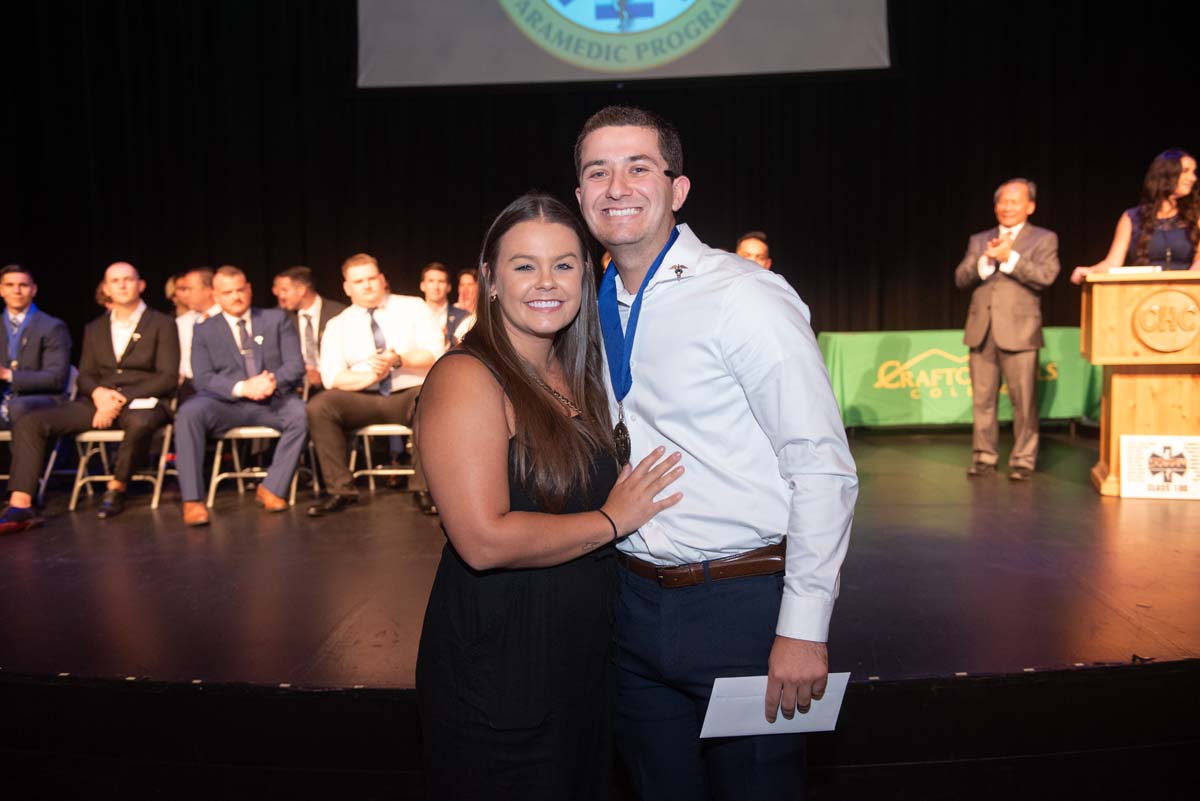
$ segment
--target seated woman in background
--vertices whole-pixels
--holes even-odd
[[[440,511],[447,538],[426,611],[415,672],[430,799],[607,799],[612,762],[608,672],[615,585],[615,542],[679,500],[678,493],[657,501],[653,499],[682,473],[678,453],[660,461],[661,447],[633,469],[616,465],[608,403],[603,383],[595,279],[581,222],[564,205],[547,195],[528,194],[511,203],[495,220],[485,238],[481,259],[477,323],[461,344],[436,363],[423,385],[416,430],[432,496]]]
[[[1196,247],[1200,234],[1200,204],[1192,190],[1196,182],[1196,159],[1180,150],[1169,150],[1157,155],[1145,175],[1140,206],[1126,210],[1119,220],[1108,255],[1096,265],[1076,267],[1071,276],[1072,283],[1081,284],[1088,273],[1107,271],[1111,268],[1126,265],[1161,265],[1164,270],[1200,270],[1200,250]]]

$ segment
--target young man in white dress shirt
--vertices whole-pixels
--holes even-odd
[[[460,338],[457,334],[458,329],[470,314],[467,310],[450,304],[448,297],[450,285],[449,271],[443,263],[435,261],[429,263],[423,268],[419,288],[437,323],[444,333],[447,347],[457,345]]]
[[[308,515],[319,516],[340,511],[357,500],[357,491],[346,461],[348,433],[369,424],[392,423],[411,425],[416,400],[428,370],[444,350],[444,337],[424,299],[387,294],[385,280],[374,257],[361,253],[350,257],[343,265],[344,289],[352,305],[328,323],[321,343],[320,376],[326,389],[308,404],[309,428],[329,498],[308,508]],[[418,462],[408,484],[424,511],[431,503]]]
[[[280,307],[289,313],[300,340],[302,356],[306,367],[306,376],[311,398],[322,389],[319,367],[320,344],[328,322],[347,308],[342,302],[321,296],[316,291],[310,267],[294,266],[278,273],[272,286]]]
[[[772,266],[767,236],[764,232],[755,230],[745,233],[737,240],[735,248],[736,255],[755,262],[765,269],[770,270]]]
[[[191,362],[191,345],[195,327],[209,318],[221,313],[220,307],[214,299],[212,286],[214,271],[208,267],[199,267],[186,271],[176,283],[176,296],[188,306],[187,312],[175,318],[179,338],[181,355],[180,366],[181,400],[185,400],[194,393],[191,381],[193,374]]]
[[[590,117],[577,139],[575,158],[580,209],[593,234],[614,258],[599,292],[613,418],[628,430],[634,455],[662,445],[684,452],[683,500],[620,543],[620,592],[616,623],[618,682],[615,740],[642,799],[775,799],[800,797],[804,791],[804,739],[791,735],[700,740],[698,734],[716,676],[769,675],[764,715],[791,717],[824,693],[828,669],[826,640],[857,494],[857,476],[830,384],[803,302],[781,277],[724,251],[709,248],[674,218],[689,193],[678,135],[670,124],[640,109],[609,107]]]

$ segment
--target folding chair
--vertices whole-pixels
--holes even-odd
[[[62,437],[56,438],[46,465],[41,476],[38,481],[38,489],[35,503],[40,507],[44,505],[44,496],[48,482],[53,474],[59,447],[62,441]],[[68,402],[76,399],[77,393],[78,369],[72,364],[69,369],[66,396]],[[0,442],[12,443],[12,437],[11,429],[0,430]],[[10,474],[0,474],[0,480],[8,481]]]
[[[282,434],[276,429],[264,426],[240,426],[229,429],[215,438],[216,444],[206,506],[212,508],[218,486],[221,481],[232,478],[236,479],[239,496],[245,492],[244,479],[253,479],[261,481],[268,475],[267,469],[260,466],[251,466],[243,467],[238,446],[240,442],[279,439]],[[234,469],[230,471],[222,471],[221,466],[224,447],[228,441]],[[299,469],[293,473],[290,485],[288,504],[294,506]]]
[[[398,436],[406,438],[406,448],[411,454],[413,432],[411,428],[398,424],[374,424],[357,429],[354,433],[354,439],[349,462],[349,467],[354,479],[367,475],[370,491],[375,491],[375,476],[411,476],[415,472],[412,466],[374,466],[370,440],[374,437],[389,437]],[[358,448],[361,442],[366,468],[356,470]]]
[[[90,496],[92,492],[90,484],[100,482],[106,483],[114,478],[109,465],[107,449],[108,444],[124,442],[125,433],[121,428],[89,430],[76,435],[75,440],[79,461],[69,506],[70,511],[76,510],[78,498],[81,490],[86,488]],[[155,473],[135,472],[131,477],[131,481],[148,481],[154,486],[151,509],[158,509],[167,467],[167,463],[174,423],[169,422],[162,429],[163,437]],[[90,460],[99,457],[103,472],[99,474],[88,474]]]

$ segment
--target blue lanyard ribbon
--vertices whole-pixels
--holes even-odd
[[[37,311],[37,306],[31,303],[26,310],[23,320],[14,334],[11,325],[12,319],[10,314],[6,311],[4,316],[7,329],[9,364],[10,368],[18,360],[21,340],[26,329],[29,325],[32,317]]]
[[[630,363],[633,344],[645,290],[678,237],[678,228],[674,228],[667,242],[647,271],[631,307],[626,327],[622,331],[616,288],[617,272],[615,262],[610,263],[602,279],[598,297],[599,314],[611,381],[616,399],[620,403],[632,388],[632,376]]]

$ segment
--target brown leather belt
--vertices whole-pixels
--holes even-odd
[[[694,563],[669,567],[660,566],[617,552],[618,563],[638,576],[656,582],[665,589],[683,588],[704,583],[706,563],[709,578],[714,581],[779,573],[784,571],[785,541],[776,544],[705,563]]]

